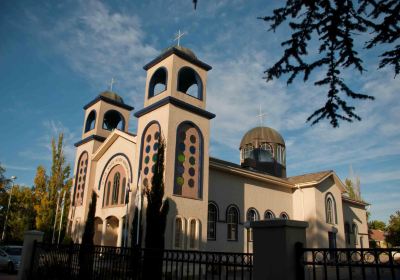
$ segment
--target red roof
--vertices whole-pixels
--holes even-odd
[[[370,230],[369,231],[369,237],[371,240],[380,241],[385,241],[385,234],[382,230],[378,230],[372,229]]]

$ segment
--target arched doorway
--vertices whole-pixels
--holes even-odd
[[[106,230],[104,238],[104,246],[112,246],[116,247],[117,245],[118,235],[119,221],[115,216],[111,216],[106,219]]]
[[[94,245],[101,245],[102,234],[102,230],[103,222],[101,218],[97,217],[96,217],[94,221],[94,237],[93,239]]]

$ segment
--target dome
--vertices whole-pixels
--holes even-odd
[[[281,145],[285,146],[285,143],[283,137],[275,130],[271,128],[267,127],[255,127],[247,132],[243,137],[240,144],[240,148],[246,145],[247,144],[251,144],[257,142],[257,143],[264,142],[281,144]]]
[[[122,98],[123,97],[120,97],[117,93],[109,91],[105,91],[100,94],[100,96],[101,96],[114,101],[120,103],[124,104],[124,102]]]
[[[185,54],[191,58],[195,60],[197,60],[197,58],[194,52],[188,48],[180,46],[173,46],[168,48],[163,51],[162,52],[161,56],[165,53],[166,53],[172,49],[175,49]]]

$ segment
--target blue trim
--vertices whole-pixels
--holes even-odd
[[[101,100],[112,105],[114,105],[130,111],[131,111],[135,108],[126,104],[122,103],[116,101],[100,95],[93,100],[84,106],[83,109],[85,109],[85,110],[97,102]]]
[[[77,147],[83,144],[92,140],[95,140],[100,142],[104,142],[106,138],[107,137],[103,137],[98,135],[93,134],[95,135],[91,135],[75,143],[74,146]]]
[[[133,180],[132,173],[132,167],[128,157],[123,153],[118,153],[116,154],[115,154],[111,157],[109,159],[105,165],[102,171],[99,181],[98,190],[100,190],[101,186],[102,177],[103,177],[105,170],[112,159],[118,156],[123,156],[127,161],[129,165],[130,173],[131,180]]]
[[[153,74],[149,82],[148,89],[147,98],[149,99],[155,96],[154,91],[155,84],[153,85],[152,86],[153,79],[156,73],[161,70],[164,70],[166,78],[165,79],[165,90],[161,92],[156,94],[156,95],[160,94],[166,90],[167,90],[168,86],[168,71],[166,67],[162,66],[163,67],[159,67]]]
[[[145,70],[147,70],[166,58],[173,54],[174,54],[181,58],[186,60],[195,65],[207,71],[211,70],[212,68],[211,66],[201,61],[190,56],[178,49],[174,47],[172,47],[167,51],[163,53],[151,61],[142,68]]]
[[[163,99],[148,106],[138,111],[133,115],[138,118],[142,116],[167,104],[171,104],[178,107],[182,109],[184,109],[198,115],[204,117],[208,119],[213,119],[216,115],[207,111],[187,103],[171,96],[168,96]]]
[[[195,98],[199,100],[203,100],[203,83],[201,78],[197,72],[192,68],[188,66],[184,66],[179,69],[177,77],[177,86],[176,90],[187,95]],[[198,88],[197,91],[197,97],[195,96],[193,96],[185,92],[179,91],[179,83],[181,72],[186,70],[193,71],[194,73],[195,79],[197,83]]]
[[[175,161],[177,160],[178,140],[177,142],[179,129],[182,125],[188,124],[194,127],[197,131],[199,135],[201,142],[199,146],[200,157],[200,170],[199,175],[200,177],[199,182],[198,197],[195,199],[202,199],[203,197],[203,187],[204,165],[204,138],[202,133],[199,127],[194,123],[192,121],[186,120],[187,121],[183,121],[177,126],[176,131],[176,135],[175,139],[176,143],[175,147],[174,168],[174,175],[173,190],[173,194],[176,195],[174,192],[176,179],[176,174],[175,170],[176,166]],[[185,197],[181,195],[180,195],[178,196]]]
[[[137,180],[139,179],[142,166],[143,150],[143,144],[145,135],[148,128],[153,124],[157,124],[158,126],[160,135],[159,140],[160,140],[162,136],[161,133],[161,127],[158,121],[152,120],[146,125],[142,131],[141,144],[140,149],[139,166],[137,176]]]

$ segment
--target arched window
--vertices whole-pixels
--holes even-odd
[[[273,219],[275,218],[275,214],[270,210],[267,210],[264,215],[264,219],[266,220]]]
[[[96,115],[96,111],[94,110],[92,110],[89,114],[86,120],[85,128],[85,132],[87,132],[95,128]]]
[[[325,201],[326,221],[327,223],[332,224],[337,224],[337,219],[336,204],[333,195],[330,193],[329,192],[326,196]]]
[[[108,206],[109,202],[110,193],[111,189],[111,181],[108,181],[107,186],[107,190],[105,188],[105,192],[106,190],[107,192],[105,197],[105,201],[104,205],[107,206]]]
[[[201,133],[197,126],[190,122],[184,122],[179,125],[177,130],[176,145],[175,166],[174,189],[174,195],[197,199],[202,198],[202,186],[203,164],[203,138]]]
[[[352,225],[352,229],[354,241],[354,245],[358,245],[358,228],[356,224],[354,222]]]
[[[351,235],[350,229],[350,225],[347,221],[344,226],[345,234],[345,238],[347,246],[348,245],[350,245],[350,233]]]
[[[257,210],[253,208],[250,208],[247,212],[247,216],[246,214],[247,220],[248,222],[252,222],[258,220],[259,220],[259,216]],[[253,240],[253,233],[252,228],[249,228],[248,231],[248,241],[252,242]]]
[[[268,143],[265,142],[261,144],[260,147],[261,150],[268,151],[272,158],[273,156],[274,155],[272,146]]]
[[[196,249],[197,247],[197,231],[198,225],[197,227],[197,222],[195,219],[191,219],[189,223],[189,249]]]
[[[198,73],[191,68],[189,67],[183,67],[179,70],[178,75],[178,86],[177,90],[180,92],[185,93],[198,99],[202,100],[203,98],[202,94],[203,88],[202,80],[201,79]]]
[[[77,168],[76,170],[75,183],[73,201],[73,205],[78,206],[82,205],[83,201],[85,186],[87,172],[88,160],[88,154],[87,152],[83,152],[80,156],[77,163]]]
[[[122,182],[121,197],[121,202],[119,203],[124,204],[125,204],[126,198],[125,200],[126,193],[125,193],[127,185],[126,187],[126,178],[123,178]]]
[[[179,217],[177,217],[175,218],[174,231],[174,247],[178,249],[183,249],[184,239],[183,241],[185,231],[184,230],[185,226],[183,218]]]
[[[125,121],[122,115],[118,111],[114,110],[109,110],[104,114],[103,123],[103,129],[111,131],[117,128],[121,130],[124,130],[125,126]]]
[[[166,90],[167,88],[167,72],[166,68],[162,67],[158,69],[154,72],[154,73],[150,80],[149,84],[149,88],[148,97],[150,98]]]
[[[120,183],[120,174],[118,171],[114,176],[113,184],[112,201],[111,205],[118,204],[118,199]]]
[[[140,165],[141,174],[138,176],[142,178],[142,185],[147,188],[151,188],[151,184],[153,175],[153,167],[157,160],[157,155],[158,151],[161,132],[159,124],[156,122],[150,122],[143,131],[142,135],[141,161],[141,167]]]
[[[283,212],[280,214],[280,218],[283,219],[288,220],[289,219],[289,215],[287,213]]]
[[[208,220],[207,235],[207,239],[210,240],[216,240],[216,228],[218,216],[218,209],[215,203],[209,203],[208,206]]]
[[[237,241],[238,239],[238,232],[239,216],[239,212],[237,208],[238,207],[231,205],[233,206],[229,206],[227,210],[227,215],[226,219],[227,223],[227,239],[231,241]]]
[[[251,154],[254,148],[252,144],[246,144],[243,149],[244,153],[243,151],[243,159],[251,158]]]

